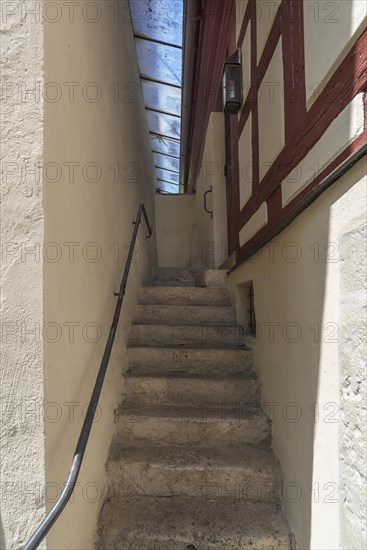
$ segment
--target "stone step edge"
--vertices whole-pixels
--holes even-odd
[[[123,376],[127,378],[148,378],[163,379],[192,380],[200,380],[214,382],[236,382],[240,381],[253,382],[260,382],[255,372],[245,371],[232,374],[210,374],[202,373],[204,374],[188,372],[177,372],[173,371],[171,375],[165,372],[139,372],[137,373],[127,369]]]

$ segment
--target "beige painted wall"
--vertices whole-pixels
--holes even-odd
[[[309,108],[319,95],[326,83],[357,38],[365,30],[367,19],[367,5],[365,0],[337,0],[330,2],[323,0],[315,3],[310,0],[306,0],[304,12],[305,30],[305,58],[306,80],[306,94]]]
[[[196,182],[196,208],[198,228],[200,258],[203,265],[210,268],[217,268],[228,258],[227,229],[226,179],[224,174],[225,156],[224,125],[224,114],[213,112],[210,116],[207,129],[205,145],[200,172]],[[207,208],[213,212],[213,219],[204,209],[204,193],[212,187],[212,193],[207,194]]]
[[[46,101],[44,126],[45,160],[48,169],[44,173],[45,243],[56,243],[48,247],[44,268],[44,314],[48,329],[44,343],[45,363],[45,400],[49,403],[46,427],[46,470],[50,501],[56,496],[65,479],[97,372],[112,319],[116,299],[112,293],[118,289],[133,228],[133,223],[140,200],[145,203],[151,222],[154,226],[154,175],[144,110],[141,98],[138,72],[131,25],[121,12],[118,18],[108,2],[96,2],[85,12],[79,4],[75,7],[74,22],[70,22],[65,6],[61,4],[62,16],[58,22],[45,25],[45,81],[56,84],[49,88],[49,96],[61,94],[57,101]],[[155,262],[155,240],[145,240],[145,228],[142,224],[129,279],[118,336],[119,342],[115,344],[102,396],[75,495],[48,537],[48,549],[91,549],[100,508],[106,495],[105,478],[105,464],[114,430],[114,411],[123,391],[123,371],[127,368],[126,343],[141,285],[149,280],[150,268]]]
[[[43,84],[43,22],[21,17],[20,3],[3,3],[2,10],[1,52],[2,56],[1,83],[1,213],[0,217],[2,253],[1,258],[1,373],[0,392],[1,408],[0,427],[1,431],[0,460],[0,545],[1,549],[20,548],[45,513],[43,490],[45,482],[45,468],[44,424],[42,412],[43,394],[43,348],[40,334],[43,318],[43,271],[40,253],[42,246],[44,225],[42,195],[35,167],[43,162],[43,100],[39,91]],[[23,7],[29,7],[30,2],[25,2]]]
[[[346,301],[347,295],[340,295],[340,268],[346,269],[351,281],[357,272],[363,271],[363,245],[355,249],[355,258],[360,258],[353,264],[343,264],[348,259],[341,254],[341,246],[344,236],[361,229],[365,223],[366,163],[362,160],[349,173],[339,180],[277,237],[230,275],[230,282],[236,301],[239,321],[244,323],[245,313],[240,286],[252,280],[254,287],[256,318],[258,327],[257,338],[250,341],[255,351],[256,368],[262,383],[262,398],[265,410],[273,415],[273,447],[280,461],[284,473],[285,493],[283,505],[300,549],[324,550],[352,547],[344,544],[350,541],[351,525],[356,536],[353,548],[365,548],[364,513],[359,511],[365,488],[365,478],[363,472],[363,425],[356,425],[354,444],[349,436],[344,439],[343,453],[339,448],[341,435],[340,410],[344,407],[354,420],[360,417],[366,373],[360,363],[351,361],[354,346],[363,345],[365,314],[359,308],[354,328],[347,324],[339,304]],[[350,399],[346,408],[340,398],[340,374],[341,369],[352,378],[362,373],[361,388],[356,399]],[[357,470],[349,489],[349,502],[346,510],[341,491],[348,468]],[[340,532],[340,513],[350,528],[342,527]],[[341,334],[340,326],[347,326],[348,334]],[[341,335],[345,343],[340,347]]]
[[[157,241],[158,263],[159,267],[187,267],[200,265],[197,231],[197,225],[195,205],[195,195],[174,195],[156,194],[155,200],[156,218],[156,235]]]

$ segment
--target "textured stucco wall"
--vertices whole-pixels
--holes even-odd
[[[340,481],[341,511],[341,539],[343,548],[363,549],[367,547],[367,511],[366,507],[367,497],[367,483],[366,464],[367,460],[366,437],[366,408],[367,404],[366,379],[366,225],[362,224],[340,238],[340,349],[340,374],[341,380],[340,395],[341,447],[340,451],[341,463]]]
[[[43,268],[40,253],[44,228],[42,194],[35,166],[43,163],[43,100],[38,91],[43,83],[43,22],[31,17],[22,17],[19,3],[3,2],[1,14],[1,150],[1,213],[0,217],[2,246],[1,269],[1,381],[0,385],[1,415],[0,423],[1,435],[0,463],[1,479],[0,547],[7,550],[20,548],[45,512],[44,497],[45,466],[44,445],[44,426],[42,413],[43,391],[43,350],[41,332],[43,317]],[[32,3],[25,1],[22,8],[27,9]]]
[[[327,550],[341,548],[362,548],[364,523],[361,508],[363,475],[362,420],[365,413],[363,399],[365,372],[361,364],[363,331],[362,290],[355,279],[356,265],[360,265],[357,274],[363,270],[361,240],[353,249],[353,262],[345,248],[345,240],[360,234],[366,214],[364,197],[366,192],[365,162],[361,161],[322,195],[279,235],[229,276],[240,322],[244,319],[241,285],[253,280],[258,335],[251,342],[255,352],[256,368],[261,380],[264,409],[273,419],[273,447],[280,461],[284,476],[284,494],[283,505],[300,550]],[[357,322],[351,328],[351,314]],[[352,526],[357,538],[351,539]],[[344,519],[340,533],[340,515]]]
[[[46,428],[47,482],[54,485],[50,492],[50,500],[57,495],[65,479],[85,411],[103,352],[116,301],[113,293],[119,286],[133,229],[132,223],[140,201],[145,203],[151,224],[155,225],[154,214],[154,172],[144,108],[142,101],[133,34],[125,3],[120,3],[120,12],[115,2],[76,3],[72,22],[66,5],[60,1],[61,16],[56,23],[45,25],[45,81],[55,85],[49,89],[49,97],[58,97],[45,103],[45,162],[50,169],[44,175],[45,243],[57,243],[49,248],[44,268],[45,288],[45,319],[50,328],[45,346],[45,394],[47,403],[52,403]],[[73,500],[48,536],[48,549],[91,549],[99,511],[105,497],[105,464],[114,430],[114,410],[123,392],[123,372],[127,367],[126,347],[141,285],[148,282],[151,268],[155,262],[155,237],[147,241],[145,227],[142,223],[131,269],[118,335],[82,470]]]

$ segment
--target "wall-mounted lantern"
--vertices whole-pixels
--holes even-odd
[[[242,79],[242,61],[241,50],[237,48],[236,52],[226,59],[224,65],[223,78],[222,82],[223,90],[223,99],[224,113],[233,114],[237,114],[243,102]]]

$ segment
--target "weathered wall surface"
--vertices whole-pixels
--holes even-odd
[[[352,231],[343,235],[340,240],[340,300],[339,304],[340,330],[339,354],[340,360],[340,407],[341,411],[340,422],[341,456],[340,487],[341,511],[341,547],[346,548],[367,548],[367,512],[366,507],[367,497],[366,460],[366,405],[367,401],[366,380],[366,258],[365,250],[366,240],[366,229],[365,220],[361,219],[359,227],[356,222]]]
[[[41,188],[35,180],[35,165],[43,163],[43,100],[39,91],[43,82],[43,22],[30,17],[21,20],[21,4],[3,2],[1,12],[2,27],[1,42],[1,95],[1,213],[0,217],[2,246],[1,269],[1,420],[1,444],[0,457],[1,479],[0,547],[7,550],[20,548],[45,513],[44,495],[45,473],[44,428],[42,411],[43,395],[43,349],[41,331],[43,319],[43,270],[40,249],[42,245],[44,225]],[[22,2],[25,10],[32,2]]]
[[[45,23],[45,80],[48,85],[45,106],[44,194],[46,255],[44,267],[44,315],[48,328],[44,342],[45,364],[45,400],[49,404],[46,426],[46,470],[49,487],[49,505],[59,493],[66,476],[100,362],[112,319],[116,300],[113,293],[119,287],[133,230],[132,222],[135,217],[139,202],[144,202],[151,222],[154,226],[154,173],[144,109],[141,98],[136,56],[131,25],[125,3],[102,2],[75,3],[72,16],[66,3],[60,2],[57,20],[53,23]],[[151,268],[155,262],[155,239],[146,240],[146,228],[142,223],[128,283],[118,335],[78,484],[72,501],[48,536],[48,549],[91,549],[99,511],[106,495],[105,478],[105,464],[114,430],[114,411],[123,391],[123,373],[127,366],[126,345],[141,285],[148,282]],[[56,19],[57,12],[50,6],[48,16]]]
[[[158,262],[159,267],[187,267],[200,265],[198,242],[198,236],[196,212],[195,207],[195,195],[171,195],[157,194],[155,198],[156,212],[156,231]]]
[[[365,410],[363,403],[365,389],[364,346],[365,296],[361,281],[363,266],[362,236],[365,217],[366,163],[361,161],[323,194],[288,227],[230,275],[230,282],[237,301],[238,319],[244,320],[241,286],[252,280],[254,285],[257,337],[250,342],[255,350],[256,367],[262,383],[262,396],[265,411],[273,418],[273,447],[280,461],[284,475],[284,494],[283,505],[300,549],[361,548],[366,546],[364,508],[365,473],[363,467],[365,452],[363,441]]]

